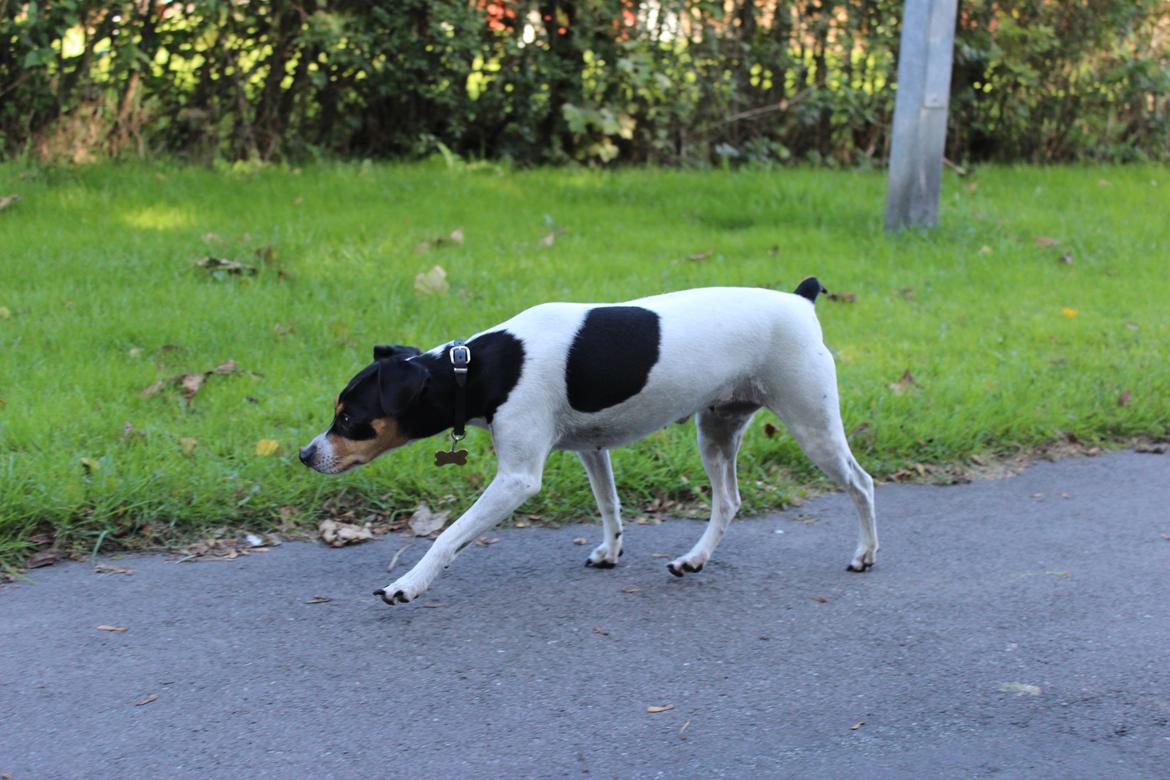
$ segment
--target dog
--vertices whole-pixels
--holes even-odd
[[[746,428],[758,409],[767,407],[784,422],[806,455],[852,497],[860,519],[859,541],[847,570],[861,573],[874,565],[878,547],[872,478],[853,458],[840,418],[836,369],[815,312],[816,299],[825,289],[815,277],[808,277],[791,293],[755,288],[698,288],[613,304],[545,303],[526,310],[505,322],[462,341],[448,343],[425,352],[410,346],[375,345],[372,362],[351,379],[336,399],[332,425],[299,452],[302,463],[324,474],[337,474],[369,462],[394,448],[450,430],[455,441],[462,437],[465,422],[491,431],[498,462],[498,473],[472,506],[440,535],[415,567],[375,594],[392,605],[417,599],[464,547],[508,517],[520,504],[540,491],[545,460],[553,449],[576,451],[584,466],[603,521],[602,543],[589,555],[586,566],[615,567],[622,552],[620,507],[608,451],[695,415],[701,461],[711,483],[711,518],[693,549],[666,565],[675,577],[703,569],[740,506],[735,460]],[[466,457],[453,451],[436,453],[437,465]]]

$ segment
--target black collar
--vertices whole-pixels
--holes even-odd
[[[465,437],[466,412],[466,389],[469,366],[471,361],[471,349],[462,341],[454,341],[448,351],[448,356],[452,365],[456,384],[455,393],[455,412],[453,428],[453,437],[456,442]]]

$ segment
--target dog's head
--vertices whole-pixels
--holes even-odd
[[[374,347],[374,360],[349,381],[335,401],[333,421],[329,429],[315,437],[308,445],[300,450],[300,460],[309,467],[326,474],[337,474],[369,462],[384,453],[408,442],[409,438],[403,431],[402,416],[413,401],[423,392],[429,377],[427,367],[409,359],[421,353],[414,347],[379,345]]]

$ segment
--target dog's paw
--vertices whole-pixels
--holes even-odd
[[[425,588],[421,588],[399,580],[393,584],[382,589],[374,591],[373,595],[380,597],[385,603],[392,606],[396,604],[405,604],[415,599],[425,591]]]
[[[589,567],[604,568],[613,568],[618,564],[618,559],[624,552],[621,547],[621,542],[619,537],[612,545],[604,543],[598,546],[591,554],[585,562],[585,566]]]
[[[873,567],[876,560],[876,550],[871,550],[859,549],[854,556],[847,568],[848,572],[864,572]]]
[[[677,577],[682,577],[686,573],[696,573],[702,570],[706,561],[706,557],[701,557],[693,554],[678,558],[667,564],[668,571],[673,575]]]

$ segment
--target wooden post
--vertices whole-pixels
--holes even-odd
[[[895,231],[907,227],[931,227],[937,224],[954,40],[957,0],[905,0],[900,44],[885,220],[886,229]]]

